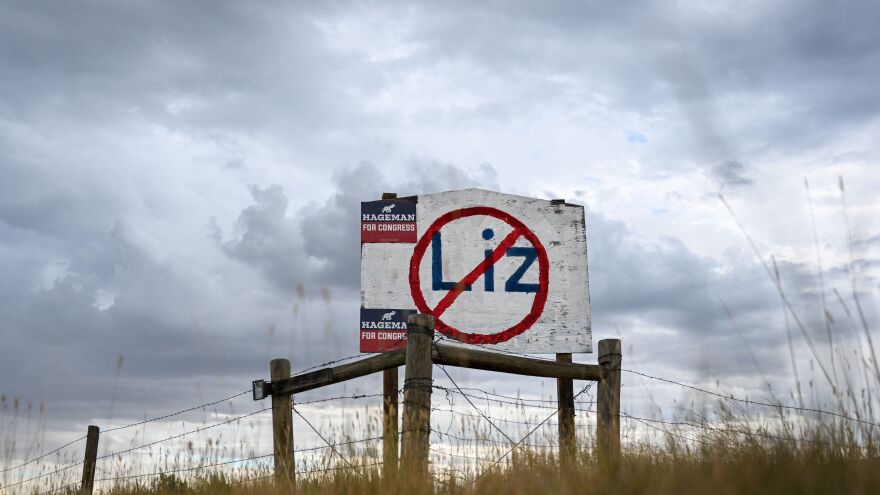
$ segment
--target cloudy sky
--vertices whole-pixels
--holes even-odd
[[[8,420],[14,398],[46,411],[21,431],[80,434],[88,423],[110,425],[174,410],[247,389],[251,380],[266,377],[269,358],[290,357],[296,370],[357,352],[359,202],[388,191],[410,194],[474,187],[584,204],[587,217],[594,339],[623,338],[625,366],[745,394],[766,394],[766,380],[787,401],[794,382],[788,333],[802,380],[823,384],[821,368],[843,374],[841,359],[863,360],[865,337],[853,296],[858,295],[868,328],[877,331],[880,294],[880,29],[880,8],[874,2],[630,2],[624,5],[577,2],[447,2],[418,5],[407,2],[9,2],[0,5],[0,378]],[[625,381],[624,404],[636,410],[681,394],[629,376]],[[502,376],[458,371],[461,381],[514,390],[519,386]],[[793,311],[786,314],[772,278],[774,260]],[[378,378],[357,386],[378,391]],[[553,382],[538,381],[548,394]]]

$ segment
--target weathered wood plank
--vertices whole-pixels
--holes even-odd
[[[598,381],[600,376],[599,366],[587,364],[558,362],[485,351],[450,346],[443,344],[435,344],[432,354],[434,363],[469,368],[523,375],[542,377]]]
[[[610,468],[615,468],[620,455],[620,404],[621,382],[621,365],[622,361],[621,344],[620,339],[604,339],[599,341],[598,352],[598,360],[602,375],[598,385],[597,398],[597,444],[599,460]]]
[[[86,443],[80,492],[81,495],[90,495],[93,493],[94,479],[96,467],[97,454],[100,430],[98,426],[91,425],[88,426]]]
[[[399,436],[398,403],[399,379],[399,371],[397,367],[383,371],[383,467],[387,478],[393,478],[396,474],[399,456],[398,448]]]
[[[405,348],[367,358],[359,361],[330,368],[325,368],[293,377],[272,382],[269,388],[270,394],[294,394],[375,373],[403,365],[405,361]]]
[[[433,363],[531,376],[583,380],[598,380],[600,375],[598,365],[557,362],[485,351],[450,346],[443,344],[435,344],[432,354]],[[356,362],[318,370],[294,377],[273,381],[269,386],[269,393],[274,394],[295,394],[401,366],[405,363],[405,349],[398,349],[389,352],[364,359]]]
[[[403,432],[401,467],[408,475],[416,475],[414,479],[428,479],[429,437],[431,429],[430,420],[432,385],[432,343],[434,331],[434,319],[431,315],[418,314],[407,317],[407,339],[404,390]]]
[[[294,459],[293,448],[292,399],[290,392],[282,394],[273,394],[271,398],[272,405],[274,460],[274,473],[277,480],[291,483],[295,481]],[[287,359],[272,359],[270,363],[270,376],[273,381],[290,378],[291,366]]]
[[[574,396],[573,380],[569,378],[557,378],[558,418],[558,429],[561,465],[565,469],[570,469],[572,465],[577,452],[577,441],[575,431],[575,419]],[[568,353],[558,353],[556,356],[557,362],[568,363],[572,363],[572,354]]]

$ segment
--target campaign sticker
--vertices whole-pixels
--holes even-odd
[[[417,242],[416,215],[416,203],[411,201],[393,200],[361,202],[361,243],[413,243]]]
[[[407,325],[406,321],[408,316],[417,313],[411,309],[365,309],[361,308],[360,338],[360,352],[384,352],[401,348],[406,345]]]

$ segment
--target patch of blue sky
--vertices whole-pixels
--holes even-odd
[[[635,131],[630,130],[626,130],[625,134],[627,142],[634,143],[647,143],[648,140],[645,134]]]

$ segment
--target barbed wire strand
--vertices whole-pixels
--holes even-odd
[[[150,473],[146,473],[98,479],[94,482],[100,482],[134,478],[146,477],[164,475],[207,469],[213,467],[273,457],[275,453],[235,459],[202,465]],[[325,445],[295,449],[291,452],[298,453],[308,452],[330,448],[335,450],[333,445]],[[368,438],[354,440],[337,443],[336,445],[350,445],[360,443],[365,443],[371,441],[381,440],[383,437],[372,437]]]
[[[671,435],[685,440],[702,444],[708,446],[712,445],[710,442],[703,440],[689,437],[682,434],[677,433],[670,431],[667,429],[662,429],[647,422],[637,418],[633,417],[628,417],[631,419],[643,425],[667,435]]]
[[[222,399],[202,404],[154,418],[104,430],[103,434],[130,428],[165,419],[213,405],[228,401],[251,392],[248,390],[244,391]],[[17,466],[7,468],[0,472],[5,472],[25,466],[55,453],[77,442],[87,438],[87,436],[83,436],[72,441],[56,449]],[[5,489],[13,486],[17,486],[23,483],[61,472],[83,464],[82,462],[55,471],[21,481],[16,484],[3,487]],[[113,455],[112,453],[98,458],[99,459]],[[113,454],[125,453],[127,451],[121,451]],[[219,426],[219,424],[211,426]]]
[[[121,426],[108,429],[102,431],[103,434],[130,428],[157,421],[163,420],[189,412],[195,411],[207,407],[225,402],[252,392],[250,389],[222,399],[199,405],[161,416]]]
[[[355,399],[359,399],[380,397],[384,397],[384,394],[379,393],[377,394],[358,394],[346,395],[330,397],[331,398],[316,399],[308,401],[297,402],[294,404],[299,406],[327,402],[337,400]]]
[[[558,403],[558,400],[550,399],[530,398],[526,398],[501,394],[494,392],[490,392],[480,388],[474,387],[459,387],[459,390],[466,391],[466,390],[479,392],[489,396],[498,397],[518,401],[530,402],[549,403],[555,404]]]
[[[206,469],[214,467],[256,460],[275,456],[274,453],[244,458],[240,458],[208,464],[183,468],[154,472],[95,479],[94,482],[104,482],[165,475],[182,473]],[[380,440],[384,437],[372,437],[336,443],[336,445],[349,445]],[[313,451],[330,448],[335,448],[331,445],[295,449],[293,453],[299,453]],[[78,482],[41,493],[41,495],[56,492],[76,485],[80,483]],[[348,463],[352,467],[358,467],[352,465]]]
[[[864,447],[843,443],[838,443],[818,440],[793,436],[786,436],[758,431],[753,431],[720,427],[716,427],[704,424],[685,421],[673,421],[641,417],[635,416],[621,411],[620,417],[642,422],[658,423],[671,426],[683,426],[721,433],[730,433],[776,440],[809,443],[819,445],[823,445],[837,447]]]
[[[859,418],[821,409],[795,406],[778,403],[777,404],[740,398],[733,395],[728,395],[712,391],[666,378],[650,375],[639,371],[621,368],[620,371],[671,384],[721,398],[727,400],[731,400],[742,403],[777,408],[828,415],[878,428],[880,428],[880,424]]]
[[[174,435],[165,438],[126,449],[109,453],[96,458],[98,460],[120,455],[144,448],[180,438],[234,422],[270,410],[271,406],[263,409],[244,414],[221,422]],[[4,489],[20,485],[24,483],[62,472],[73,468],[82,465],[83,461],[54,471],[30,478],[2,487]],[[356,399],[368,397],[382,396],[384,394],[363,394],[359,395],[340,396],[304,402],[299,404],[310,404],[350,398]],[[219,403],[231,399],[227,398],[210,404]],[[243,392],[229,397],[233,398],[244,394]],[[190,410],[197,409],[205,405],[189,409]],[[122,429],[120,428],[106,431],[112,431]],[[75,443],[77,440],[70,443]]]
[[[5,490],[13,487],[22,485],[22,484],[49,476],[62,472],[66,471],[84,464],[81,460],[80,462],[63,467],[55,470],[51,472],[45,473],[25,479],[19,481],[15,483],[9,484],[0,488],[0,490]]]
[[[480,408],[478,408],[465,394],[465,398],[470,405],[494,428],[502,434],[510,443],[515,445],[517,443],[485,415]],[[464,393],[455,381],[442,365],[434,365],[441,369],[447,377],[458,390],[463,394]]]
[[[0,471],[0,473],[5,473],[28,465],[39,460],[49,456],[66,448],[74,444],[87,438],[88,436],[84,435],[65,444],[49,452],[42,454],[39,456],[15,466],[5,468]]]
[[[162,443],[196,433],[238,421],[242,419],[256,415],[272,409],[271,406],[266,408],[241,415],[224,421],[171,436],[155,441],[133,447],[123,450],[105,454],[96,458],[96,460],[117,456]]]
[[[450,413],[454,415],[482,419],[481,415],[477,415],[454,410],[455,409],[445,409],[436,407],[432,407],[432,411],[439,412]],[[506,423],[517,424],[527,426],[534,426],[540,424],[529,421],[521,421],[496,417],[498,416],[486,415],[494,421]],[[595,427],[596,423],[581,423],[574,425],[579,428],[586,427]],[[553,427],[558,426],[558,423],[553,422],[542,423],[542,426]]]
[[[354,466],[335,448],[318,430],[318,429],[313,426],[311,422],[307,419],[293,406],[293,411],[303,420],[322,441],[341,459],[352,468]]]
[[[477,387],[460,387],[456,390],[461,391],[468,390],[480,392],[488,397],[480,399],[491,400],[495,400],[487,398],[489,397],[498,397],[517,402],[534,402],[543,403],[558,404],[558,399],[549,399],[525,398],[501,394],[495,392],[491,392]],[[522,404],[527,407],[540,407],[527,404]],[[591,402],[587,403],[583,402],[579,402],[579,404],[590,404]],[[472,395],[471,395],[471,397],[477,397]]]
[[[458,457],[463,458],[482,461],[491,461],[494,459],[486,457],[472,456],[463,454],[459,454],[450,452],[445,452],[429,446],[428,449],[433,452],[446,456]]]
[[[487,438],[476,438],[462,437],[445,432],[440,431],[432,428],[431,432],[439,436],[445,436],[455,440],[466,442],[472,442],[476,444],[484,442],[486,443],[501,444],[505,444],[510,443],[499,439]],[[525,444],[524,442],[523,446],[529,447],[549,449],[558,447],[557,445],[549,444]],[[452,445],[455,446],[464,446],[462,445]]]
[[[442,386],[434,385],[433,387],[448,393],[453,393],[472,398],[494,402],[502,404],[505,404],[517,406],[524,408],[533,408],[551,410],[557,410],[557,407],[532,404],[527,404],[514,401],[508,401],[500,399],[495,399],[487,397],[482,397],[465,393]],[[574,409],[579,412],[594,413],[596,412],[590,409],[576,408]],[[575,404],[587,404],[583,402],[575,402]]]
[[[548,421],[558,414],[558,409],[550,414],[544,421],[530,431],[523,437],[521,438],[519,442],[497,459],[489,468],[490,470],[510,454],[519,444],[523,442],[540,427],[544,423]],[[593,382],[588,382],[578,393],[574,395],[573,399],[575,399],[592,388]]]
[[[219,466],[226,465],[272,457],[274,456],[274,453],[263,455],[218,462],[210,464],[189,467],[151,473],[146,473],[131,475],[118,476],[106,478],[96,479],[93,481],[98,482],[114,481],[172,474],[201,470]]]

